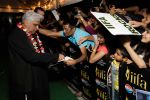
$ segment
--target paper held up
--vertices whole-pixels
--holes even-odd
[[[53,10],[51,11],[57,21],[60,19],[57,11],[55,10]]]
[[[66,56],[63,60],[59,61],[58,62],[70,60],[72,60],[74,59],[68,56]]]
[[[73,58],[66,56],[64,60],[65,61],[69,60],[73,60]]]
[[[95,12],[91,12],[97,20],[101,23],[102,23],[102,26],[103,24],[105,28],[113,35],[141,35],[137,30],[130,26],[130,25],[117,15],[116,14],[112,15],[108,13],[101,13]]]

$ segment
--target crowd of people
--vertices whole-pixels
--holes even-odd
[[[142,9],[137,6],[125,8],[118,8],[114,5],[107,6],[105,1],[101,4],[93,7],[88,11],[83,10],[79,7],[74,7],[70,9],[63,11],[57,9],[57,15],[59,16],[59,20],[56,20],[55,17],[49,14],[48,17],[44,18],[45,14],[44,8],[38,7],[33,11],[26,11],[22,17],[22,22],[17,24],[17,27],[9,34],[8,43],[10,59],[9,73],[10,93],[10,100],[49,100],[48,83],[48,66],[53,63],[56,63],[62,60],[67,67],[73,66],[77,64],[82,64],[82,62],[86,61],[92,64],[97,62],[101,59],[105,57],[113,59],[111,63],[111,66],[108,71],[108,83],[108,87],[114,87],[115,91],[115,95],[110,93],[114,100],[118,100],[118,88],[119,82],[118,77],[119,67],[121,62],[125,62],[128,64],[134,63],[138,68],[142,69],[150,67],[150,13],[148,8],[144,8]],[[141,34],[140,36],[112,36],[110,34],[94,16],[90,13],[91,11],[114,14],[117,14],[133,27],[137,29]],[[56,54],[51,54],[46,51],[42,41],[40,39],[40,35],[52,38],[59,42],[63,50]],[[65,60],[65,54],[61,52],[66,52],[65,51],[69,46],[73,45],[79,49],[80,53],[78,57]],[[113,84],[109,80],[114,80],[112,79],[118,80]],[[64,42],[60,37],[62,37],[69,40]],[[117,41],[115,43],[114,37]],[[48,22],[46,24],[43,22]]]

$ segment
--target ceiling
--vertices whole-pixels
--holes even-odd
[[[63,6],[68,5],[82,1],[83,0],[0,0],[0,12],[25,12],[26,10],[30,10],[35,8],[35,7],[39,6],[45,9],[45,10],[58,8],[59,6]]]

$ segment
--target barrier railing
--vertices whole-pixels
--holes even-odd
[[[112,100],[114,97],[111,96],[119,96],[115,98],[117,98],[120,100],[150,100],[150,78],[148,78],[149,76],[150,70],[149,68],[145,69],[139,69],[136,65],[132,64],[121,63],[119,67],[118,74],[119,83],[118,81],[119,86],[119,90],[117,95],[114,94],[116,93],[113,86],[113,85],[109,87],[107,81],[108,75],[107,77],[108,68],[110,67],[111,63],[111,61],[110,60],[102,59],[100,60],[94,64],[90,64],[86,61],[81,63],[74,66],[74,68],[69,68],[69,72],[68,74],[70,82],[71,82],[76,85],[78,89],[82,91],[85,96],[90,100]],[[72,52],[70,51],[66,53],[69,53],[72,58],[75,58],[77,52]],[[111,84],[115,84],[115,79],[114,81],[113,79]],[[112,72],[110,73],[115,73],[111,70]],[[144,98],[142,99],[137,99],[139,98]]]
[[[94,64],[90,64],[86,61],[81,64],[76,65],[76,68],[78,68],[78,74],[81,74],[79,75],[75,74],[71,80],[74,80],[75,76],[76,78],[76,82],[78,85],[80,91],[81,89],[83,93],[88,99],[101,100],[108,100],[112,99],[111,94],[109,94],[109,92],[110,90],[113,95],[113,87],[109,88],[108,89],[107,82],[107,72],[110,65],[110,61],[109,61],[102,59],[100,60]],[[143,71],[143,70],[138,68],[136,65],[132,64],[126,65],[128,64],[122,63],[120,66],[119,70],[118,74],[119,72],[119,93],[118,98],[122,100],[135,100],[138,98],[149,98],[150,96],[150,92],[147,91],[150,91],[150,79],[146,78],[147,77],[149,76],[150,69],[143,69],[145,70],[147,70],[148,71]],[[114,84],[115,81],[112,81],[112,84]],[[149,99],[145,99],[143,100],[147,100]],[[72,70],[74,70],[73,68]],[[70,73],[72,73],[71,71]]]
[[[124,64],[120,70],[120,73],[122,73],[122,76],[120,76],[120,93],[121,93],[120,95],[123,99],[123,97],[127,99],[128,100],[150,100],[147,98],[150,98],[150,92],[147,91],[150,91],[150,79],[148,78],[150,70],[150,69],[139,69],[136,65],[132,64],[128,65]],[[123,77],[125,78],[122,78]]]

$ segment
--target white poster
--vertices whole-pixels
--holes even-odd
[[[69,5],[83,1],[84,0],[59,0],[60,5],[63,6]]]
[[[57,21],[59,20],[59,16],[56,10],[53,10],[51,11]]]
[[[116,35],[141,35],[137,30],[132,27],[122,19],[118,16],[115,14],[113,16],[108,13],[101,13],[95,12],[91,12],[97,19],[98,20],[104,25],[111,34]]]

